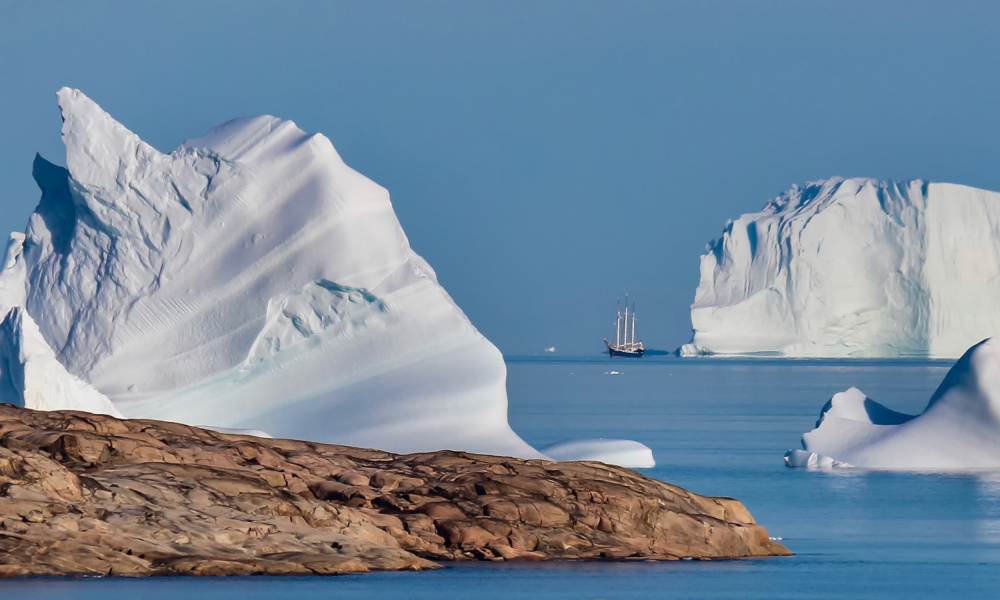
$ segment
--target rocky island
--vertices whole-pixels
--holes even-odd
[[[351,447],[222,433],[169,422],[132,420],[74,411],[38,411],[0,404],[0,576],[55,575],[163,575],[330,574],[439,567],[435,560],[643,559],[647,560],[714,559],[791,554],[785,547],[771,540],[742,504],[733,499],[704,497],[624,468],[595,463],[529,460],[447,451],[403,455]]]
[[[327,138],[270,115],[232,120],[166,154],[145,143],[76,89],[57,92],[67,159],[65,169],[36,156],[32,173],[43,195],[24,231],[11,233],[0,269],[0,403],[0,476],[0,575],[145,575],[326,574],[438,567],[435,561],[603,558],[665,560],[787,555],[734,499],[705,497],[600,462],[556,462],[523,441],[507,423],[506,367],[499,350],[481,335],[438,282],[432,268],[410,248],[385,189],[347,166]],[[608,461],[609,441],[572,440],[588,457]],[[642,462],[653,464],[648,447],[625,441]]]

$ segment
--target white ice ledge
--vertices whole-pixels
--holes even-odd
[[[560,441],[541,448],[539,450],[552,459],[562,461],[594,461],[631,468],[650,468],[655,467],[655,460],[651,449],[639,442],[630,440],[597,438],[598,439],[572,439]]]

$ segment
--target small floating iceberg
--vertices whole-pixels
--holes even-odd
[[[852,467],[897,470],[964,470],[1000,468],[1000,340],[989,338],[970,348],[950,370],[922,413],[914,416],[896,412],[872,400],[855,387],[837,394],[824,406],[815,429],[803,435],[802,450],[792,450],[785,454],[786,466],[811,468]]]
[[[539,449],[542,453],[555,460],[562,461],[596,461],[628,468],[650,468],[655,467],[655,460],[651,449],[640,442],[630,440],[598,438],[596,439],[572,439],[560,441]]]

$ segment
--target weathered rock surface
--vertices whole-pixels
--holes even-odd
[[[374,570],[435,568],[434,559],[538,560],[564,558],[709,559],[790,554],[786,548],[772,541],[738,500],[701,496],[622,468],[595,463],[564,463],[516,459],[446,451],[407,455],[323,444],[219,433],[167,422],[119,419],[79,412],[40,412],[0,404],[0,576],[113,574],[126,575],[338,574]]]

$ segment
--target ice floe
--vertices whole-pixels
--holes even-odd
[[[859,467],[876,469],[951,470],[1000,469],[1000,340],[991,338],[972,347],[953,366],[931,398],[925,410],[920,415],[907,415],[892,410],[874,401],[855,388],[836,394],[824,407],[815,429],[803,435],[801,450],[790,450],[784,458],[789,467]]]
[[[573,439],[565,440],[540,448],[543,453],[555,460],[572,461],[582,460],[595,461],[632,468],[651,468],[656,466],[653,454],[650,448],[638,442],[630,440],[597,438],[595,439]]]

